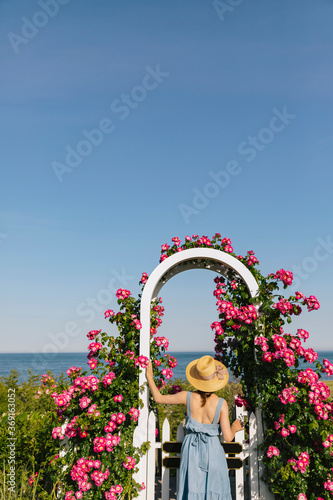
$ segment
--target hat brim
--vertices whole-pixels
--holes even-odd
[[[192,386],[201,391],[206,392],[214,392],[224,387],[228,383],[229,379],[229,373],[223,375],[224,379],[219,379],[216,374],[212,380],[203,380],[199,378],[197,372],[196,365],[199,360],[200,359],[196,359],[189,363],[186,369],[186,375],[187,379]],[[215,367],[219,366],[226,370],[228,369],[220,362],[214,359]]]

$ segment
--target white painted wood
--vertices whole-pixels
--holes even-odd
[[[274,498],[268,490],[268,497],[266,492],[262,489],[259,496],[259,476],[258,472],[257,439],[258,436],[256,418],[253,412],[249,417],[249,445],[243,440],[245,439],[244,430],[237,434],[237,442],[243,443],[243,450],[238,456],[243,460],[249,457],[250,467],[250,500],[270,500]],[[141,491],[138,498],[145,498],[150,500],[154,500],[155,482],[155,450],[162,447],[161,442],[156,442],[155,437],[156,418],[152,411],[149,416],[148,425],[148,438],[151,443],[151,447],[147,454],[147,465],[146,490]],[[236,471],[236,500],[243,500],[245,495],[245,472],[243,468]],[[162,468],[162,485],[161,496],[162,500],[169,500],[170,478],[170,473],[168,469]],[[170,424],[166,418],[162,428],[162,442],[171,440],[170,439]],[[177,441],[182,441],[184,437],[184,429],[180,423],[177,430]],[[133,444],[136,445],[140,439],[140,429],[136,427],[133,438]],[[246,410],[237,408],[236,411],[236,418],[247,416]],[[142,476],[135,475],[135,479],[140,483],[143,481]],[[162,459],[169,454],[162,452]],[[176,491],[179,489],[177,483]],[[147,495],[143,497],[142,494]]]
[[[184,436],[185,434],[183,425],[180,423],[177,429],[177,441],[181,441],[181,443],[184,439]],[[176,493],[178,492],[179,486],[179,474],[180,470],[178,468],[176,471]],[[180,454],[179,455],[180,457]]]
[[[148,482],[146,472],[146,468],[142,468],[141,465],[141,459],[139,463],[139,468],[137,472],[133,474],[133,479],[139,483],[141,484],[144,482],[146,486],[146,490],[148,486]],[[133,444],[135,447],[139,447],[144,442],[142,438],[142,430],[137,426],[134,431],[133,436]],[[141,490],[138,496],[138,500],[145,500],[147,495],[145,490]],[[147,425],[147,430],[148,428],[148,417],[146,421]],[[148,437],[149,431],[147,431],[147,439]],[[147,456],[143,457],[146,461],[147,457]]]
[[[162,484],[162,497],[161,495],[162,500],[169,500],[169,495],[170,475],[170,470],[163,467],[162,468],[161,480]],[[169,422],[166,418],[163,423],[162,430],[162,442],[169,441],[170,441],[170,426]],[[168,454],[163,451],[162,452],[162,460],[164,459],[163,458],[168,456]]]
[[[268,485],[262,480],[262,476],[264,471],[263,457],[263,453],[258,447],[258,472],[259,484],[260,500],[274,500],[274,495],[270,491]],[[258,446],[263,443],[264,437],[263,423],[262,416],[262,412],[258,409],[256,409],[256,416],[258,432],[257,444]]]
[[[245,283],[250,293],[251,297],[255,297],[258,292],[258,285],[250,270],[236,258],[228,253],[212,248],[191,248],[174,254],[167,258],[156,267],[148,279],[143,290],[141,301],[140,315],[140,319],[142,326],[140,333],[140,355],[150,358],[150,314],[151,302],[158,294],[161,289],[167,281],[177,274],[187,270],[200,268],[209,270],[227,277],[230,270],[236,272]],[[144,369],[139,376],[139,386],[144,388],[140,396],[143,401],[144,406],[140,412],[138,423],[139,430],[137,436],[139,445],[148,440],[147,437],[148,431],[147,427],[148,413],[148,390],[145,378]],[[147,455],[140,460],[140,477],[147,477]],[[140,500],[151,500],[146,489],[140,496]]]
[[[252,412],[249,419],[249,457],[250,479],[250,495],[251,500],[259,500],[259,485],[258,462],[257,448],[258,444],[258,437],[257,420],[255,415]]]
[[[156,471],[155,462],[155,436],[156,418],[153,412],[150,412],[149,416],[148,425],[148,441],[150,441],[150,448],[147,454],[147,481],[146,485],[147,497],[154,499],[155,495],[155,469]]]
[[[245,497],[244,470],[243,468],[235,470],[235,494],[236,500],[244,500]],[[244,430],[237,432],[235,437],[235,441],[241,443],[243,446],[243,451],[239,454],[239,458],[243,460],[245,459],[247,455],[244,451],[245,441],[245,435]],[[247,417],[247,412],[242,408],[236,406],[236,419],[242,418],[245,423],[245,417]]]
[[[154,299],[165,283],[175,275],[186,270],[197,268],[207,269],[223,275],[227,277],[229,269],[233,270],[243,279],[249,290],[252,297],[256,295],[258,291],[258,286],[254,277],[247,267],[234,257],[227,253],[216,249],[206,248],[192,248],[173,254],[158,265],[151,274],[144,287],[141,300],[140,319],[142,326],[140,333],[140,354],[150,358],[150,308],[152,299]],[[139,383],[140,387],[144,385],[144,389],[141,397],[144,403],[144,407],[141,411],[138,423],[142,433],[142,443],[146,440],[147,433],[146,424],[148,415],[145,410],[148,406],[148,390],[145,381],[144,369],[139,376]],[[140,468],[147,469],[146,458],[142,457],[140,464]],[[144,470],[143,475],[147,476]]]

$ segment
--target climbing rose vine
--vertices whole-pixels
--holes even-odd
[[[223,275],[216,276],[214,293],[219,317],[210,325],[215,335],[216,355],[241,381],[243,390],[235,402],[251,411],[262,410],[265,429],[263,445],[264,478],[278,499],[316,500],[332,498],[333,490],[332,456],[333,452],[333,406],[329,388],[321,379],[322,374],[333,375],[333,365],[327,360],[319,363],[317,353],[313,349],[303,347],[310,334],[304,329],[293,330],[288,326],[294,315],[300,315],[304,310],[315,311],[320,307],[315,296],[307,297],[299,291],[286,299],[281,292],[293,283],[292,272],[281,269],[264,277],[258,269],[259,262],[252,250],[243,255],[235,255],[231,240],[216,233],[212,239],[205,236],[186,236],[183,245],[178,237],[172,238],[172,244],[162,244],[160,262],[174,253],[190,248],[207,247],[218,249],[234,256],[252,272],[259,286],[259,295],[252,300],[243,281],[232,270],[224,268]],[[45,375],[42,379],[42,391],[52,393],[58,419],[51,436],[60,443],[66,443],[66,453],[56,457],[51,461],[59,484],[59,498],[67,500],[87,499],[92,500],[117,500],[134,498],[145,485],[137,483],[133,477],[141,457],[147,451],[148,443],[139,448],[133,446],[133,435],[142,403],[139,397],[138,375],[147,365],[148,359],[139,355],[139,334],[142,326],[139,317],[141,294],[136,300],[128,290],[119,289],[116,294],[120,311],[105,310],[105,318],[118,329],[118,336],[112,336],[100,330],[93,330],[88,333],[88,371],[78,367],[70,367],[67,372],[70,382],[65,390],[55,389],[52,380]],[[151,356],[156,381],[162,391],[166,380],[171,379],[178,360],[166,353],[169,345],[168,339],[156,335],[164,313],[160,298],[151,305]],[[149,277],[144,272],[140,282],[143,288]],[[305,369],[299,369],[300,360],[312,365]],[[171,386],[171,392],[179,392],[180,386]]]
[[[89,499],[94,500],[105,500],[131,499],[137,496],[139,491],[145,488],[145,483],[139,484],[134,480],[133,475],[138,469],[138,462],[147,449],[149,443],[144,443],[141,448],[133,446],[133,433],[136,426],[142,404],[139,395],[138,375],[140,371],[146,369],[148,358],[139,355],[139,336],[142,326],[138,318],[141,298],[135,299],[128,290],[120,289],[116,292],[119,308],[118,313],[110,309],[105,311],[105,318],[118,329],[118,336],[112,336],[100,330],[91,330],[87,335],[89,340],[87,362],[90,371],[84,370],[80,367],[71,367],[66,371],[71,383],[65,390],[56,390],[47,376],[42,377],[42,390],[51,394],[55,405],[58,421],[51,436],[61,444],[65,444],[66,454],[62,453],[52,462],[59,485],[59,498],[67,500]],[[176,366],[177,360],[165,353],[168,347],[168,339],[155,336],[162,321],[164,309],[159,298],[151,305],[151,355],[160,388],[165,385],[165,380],[173,377],[172,368]],[[143,273],[140,283],[142,287],[148,279],[148,275]]]
[[[176,252],[183,251],[188,248],[205,247],[216,248],[232,255],[245,265],[253,274],[259,286],[258,297],[252,299],[243,281],[230,269],[221,276],[216,277],[214,294],[219,315],[217,320],[210,325],[215,335],[216,358],[222,361],[241,381],[243,390],[236,403],[252,411],[261,409],[265,430],[262,451],[265,470],[263,478],[269,485],[276,498],[283,499],[319,500],[333,498],[333,405],[329,387],[320,379],[324,372],[330,377],[333,373],[333,365],[325,359],[320,363],[316,352],[304,345],[309,336],[308,332],[301,328],[295,330],[290,326],[293,316],[298,316],[305,310],[311,312],[319,309],[320,304],[314,295],[306,296],[299,291],[287,298],[281,293],[293,283],[293,272],[281,269],[264,277],[258,269],[259,262],[251,249],[244,255],[236,255],[230,240],[217,233],[212,239],[195,235],[186,237],[183,245],[178,237],[172,238],[173,246],[163,244],[161,261]],[[309,367],[301,370],[300,361],[308,363]]]

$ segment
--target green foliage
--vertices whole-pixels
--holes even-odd
[[[81,367],[71,367],[68,371],[72,383],[63,393],[57,390],[53,397],[56,405],[59,422],[53,431],[54,436],[68,441],[66,454],[55,461],[54,466],[58,470],[61,483],[61,498],[74,499],[75,493],[82,492],[85,499],[98,500],[111,497],[114,490],[118,488],[123,498],[128,500],[137,496],[142,486],[134,480],[133,473],[137,471],[139,460],[149,447],[149,443],[145,443],[140,447],[133,446],[133,434],[142,402],[139,397],[139,372],[147,366],[148,359],[139,355],[139,333],[141,325],[138,319],[141,297],[134,299],[127,290],[119,289],[117,293],[119,312],[115,313],[111,310],[104,312],[111,324],[117,327],[118,334],[113,336],[101,331],[92,331],[87,334],[88,338],[93,341],[89,346],[88,362],[90,366],[90,371],[83,371]],[[151,339],[151,359],[157,361],[159,366],[153,368],[160,382],[164,384],[164,369],[168,366],[169,358],[162,355],[165,351],[165,344],[160,344],[162,337]],[[152,305],[152,328],[156,329],[161,322],[160,318],[163,314],[163,308],[157,299]]]
[[[258,261],[251,250],[245,257],[235,255],[229,239],[216,234],[212,239],[196,237],[180,246],[178,241],[164,252],[166,256],[186,248],[208,246],[224,251],[234,256],[250,270],[256,279],[259,289],[258,297],[252,298],[245,284],[232,269],[223,269],[223,276],[215,278],[216,288],[214,294],[217,299],[219,318],[211,325],[215,332],[216,351],[220,360],[240,379],[245,397],[244,402],[250,410],[261,409],[264,421],[265,433],[261,451],[265,468],[264,478],[278,499],[291,500],[303,494],[307,496],[307,500],[329,499],[332,483],[333,423],[333,406],[329,386],[320,380],[323,372],[333,373],[333,366],[328,362],[316,362],[318,355],[311,349],[305,349],[301,343],[308,338],[308,332],[299,328],[295,334],[290,333],[292,317],[301,314],[305,306],[309,312],[319,308],[319,303],[314,296],[307,297],[299,292],[286,299],[281,292],[282,284],[284,291],[292,282],[292,273],[283,269],[264,277],[257,268]],[[302,372],[299,368],[299,360],[306,361],[314,367]]]
[[[56,421],[56,415],[54,405],[47,394],[38,394],[40,387],[40,377],[29,370],[29,379],[20,386],[18,382],[20,373],[13,369],[8,377],[0,377],[0,442],[4,444],[0,449],[0,462],[3,466],[1,482],[0,498],[11,499],[55,499],[55,479],[51,474],[50,460],[58,453],[58,446],[52,438],[52,430]],[[50,372],[48,372],[58,387],[63,387],[64,381],[62,376],[55,380]],[[28,481],[31,475],[37,471],[39,472],[34,484],[30,485]],[[14,488],[8,481],[10,472],[12,472],[11,478],[15,478],[15,484]],[[6,445],[12,445],[12,454],[8,454],[10,448]],[[9,425],[13,421],[16,425]]]
[[[0,438],[3,445],[8,439],[9,418],[8,401],[9,390],[15,393],[16,469],[15,495],[11,495],[5,480],[9,465],[7,447],[1,446],[0,458],[4,465],[0,493],[5,500],[56,500],[74,500],[76,492],[85,500],[99,500],[110,497],[114,488],[122,489],[121,498],[129,500],[137,496],[141,486],[132,478],[140,459],[150,445],[146,442],[140,448],[133,446],[133,435],[140,406],[138,375],[148,361],[139,355],[139,333],[141,326],[138,320],[141,296],[136,299],[128,291],[120,289],[117,293],[119,312],[106,311],[105,315],[118,331],[114,336],[102,331],[90,331],[87,336],[91,341],[88,355],[90,370],[74,367],[68,370],[70,381],[54,380],[51,373],[43,376],[42,387],[38,389],[37,376],[31,373],[28,381],[19,387],[17,371],[0,379]],[[206,237],[187,237],[181,249],[210,246],[233,255],[252,272],[259,286],[259,294],[255,299],[251,298],[246,286],[231,269],[223,268],[223,277],[215,278],[216,288],[214,292],[220,317],[212,325],[215,335],[217,355],[241,383],[228,384],[221,392],[232,412],[235,394],[244,393],[239,399],[251,410],[259,408],[262,412],[265,430],[262,448],[265,480],[278,499],[290,500],[306,494],[307,500],[330,499],[330,493],[333,439],[332,408],[328,385],[320,380],[322,371],[331,371],[333,367],[316,362],[316,352],[302,347],[301,339],[306,340],[307,332],[298,328],[296,335],[289,332],[292,316],[300,314],[305,305],[310,312],[320,306],[314,296],[306,297],[299,292],[285,300],[281,292],[281,281],[285,290],[292,281],[292,273],[282,270],[264,277],[256,267],[258,262],[251,250],[245,257],[235,255],[229,239],[217,234],[210,240]],[[165,354],[168,344],[167,338],[155,336],[163,315],[163,308],[158,300],[151,304],[151,353],[155,379],[163,391],[169,391],[170,384],[164,385],[174,361]],[[179,406],[158,406],[150,400],[150,408],[158,412],[160,427],[165,417],[170,420],[172,440],[176,438],[177,427],[184,418],[184,408]],[[173,238],[174,246],[163,245],[161,260],[180,250],[180,239]],[[316,368],[301,372],[297,366],[304,358]],[[66,453],[56,458],[62,443],[66,443]],[[181,381],[182,388],[187,391],[190,385]],[[143,286],[148,277],[144,274],[141,281]]]

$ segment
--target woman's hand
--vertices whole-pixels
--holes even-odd
[[[150,360],[149,362],[146,369],[146,377],[148,381],[153,379],[153,372],[152,363]]]
[[[232,425],[232,430],[235,434],[236,433],[244,429],[243,423],[242,419],[238,419],[234,421]]]

